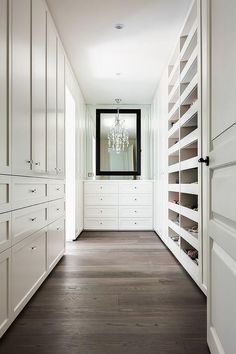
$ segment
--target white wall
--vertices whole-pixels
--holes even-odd
[[[75,147],[76,151],[75,156],[75,213],[74,238],[83,230],[83,183],[85,172],[85,165],[86,157],[85,153],[86,149],[85,150],[86,118],[86,107],[83,95],[72,71],[69,63],[66,61],[66,85],[73,97],[75,102]]]
[[[141,109],[141,147],[142,151],[141,156],[141,179],[152,179],[152,171],[151,152],[150,133],[150,129],[151,105],[120,105],[120,109]],[[86,175],[88,179],[88,173],[92,171],[93,160],[92,151],[92,136],[96,137],[95,136],[96,132],[95,130],[96,126],[96,109],[116,109],[118,105],[87,105],[87,162]],[[118,176],[114,178],[118,179]],[[121,178],[124,179],[123,175]]]

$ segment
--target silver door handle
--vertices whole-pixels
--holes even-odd
[[[36,189],[32,189],[31,191],[32,193],[36,193],[38,191]]]
[[[37,217],[33,217],[35,218],[31,218],[31,220],[32,222],[36,221]]]
[[[37,248],[38,247],[34,246],[30,248],[33,250],[33,251],[37,249]]]

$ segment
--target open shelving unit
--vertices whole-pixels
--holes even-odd
[[[167,245],[179,261],[196,282],[200,286],[201,274],[201,186],[201,166],[198,162],[201,152],[201,86],[200,35],[199,4],[198,0],[195,0],[189,12],[168,67],[168,184],[168,232]]]

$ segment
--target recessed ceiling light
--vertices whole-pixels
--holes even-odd
[[[124,25],[122,24],[116,24],[115,27],[116,29],[120,30],[124,28]]]

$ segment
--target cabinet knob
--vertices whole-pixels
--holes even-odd
[[[138,222],[134,222],[135,226],[137,223]]]
[[[137,201],[137,198],[134,198],[135,201]]]
[[[104,211],[100,210],[100,214],[101,213]]]
[[[104,224],[102,223],[104,222],[100,222],[100,225]]]
[[[134,212],[137,213],[136,209]]]
[[[134,188],[135,189],[137,189],[136,185]]]
[[[38,191],[36,189],[32,189],[31,191],[32,193],[36,193]]]
[[[33,251],[37,249],[37,248],[38,247],[34,246],[30,248],[33,250]]]
[[[60,231],[60,227],[57,227],[56,230],[59,231]]]
[[[60,188],[56,188],[57,191],[60,191]]]
[[[37,166],[40,166],[40,162],[35,162],[36,167]]]
[[[26,163],[32,165],[33,164],[33,160],[27,160]]]
[[[31,220],[32,222],[36,221],[37,217],[33,217],[35,218],[31,218]]]
[[[100,190],[101,189],[104,187],[100,186]]]
[[[100,198],[101,202],[103,199],[104,198]]]
[[[60,211],[60,208],[57,208],[56,211]]]

